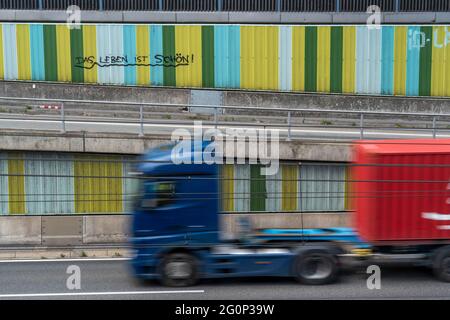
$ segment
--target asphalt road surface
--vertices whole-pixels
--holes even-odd
[[[84,131],[94,133],[117,133],[138,134],[141,126],[137,123],[121,123],[114,119],[106,120],[99,122],[68,121],[64,124],[67,132],[73,131],[77,132]],[[290,133],[292,139],[325,139],[329,140],[344,139],[358,139],[360,136],[360,129],[356,127],[354,128],[337,128],[320,126],[316,127],[293,128]],[[364,138],[369,139],[379,139],[396,138],[400,139],[417,138],[432,138],[432,130],[407,129],[403,128],[389,129],[372,129],[364,129]],[[24,119],[0,119],[0,129],[43,130],[59,131],[62,127],[59,121],[38,120]],[[183,128],[191,131],[193,127],[192,125],[174,122],[169,124],[160,123],[154,124],[144,124],[144,134],[171,134],[175,128]],[[436,138],[450,138],[450,130],[440,130],[437,134]],[[287,128],[278,129],[281,137],[287,137]],[[203,125],[203,129],[213,128],[211,126]],[[218,128],[222,130],[228,128],[220,125]]]
[[[367,282],[369,275],[364,272],[343,272],[338,283],[322,286],[309,286],[297,284],[293,279],[266,278],[262,279],[223,279],[202,281],[197,286],[185,288],[174,288],[162,287],[155,283],[148,283],[144,285],[135,281],[130,273],[129,261],[122,259],[92,260],[77,260],[51,260],[0,262],[0,300],[11,299],[162,299],[200,300],[211,299],[223,300],[242,299],[364,299],[450,299],[450,283],[439,282],[433,278],[431,271],[425,268],[404,268],[382,267],[381,272],[381,289],[367,289]],[[67,273],[67,268],[73,264],[80,268],[80,281],[81,289],[68,290],[67,281],[72,274]]]

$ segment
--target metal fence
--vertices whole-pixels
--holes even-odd
[[[123,125],[130,128],[126,133],[137,134],[142,137],[149,132],[149,127],[169,128],[169,131],[154,131],[160,134],[170,134],[172,128],[181,128],[192,129],[196,120],[203,120],[203,125],[220,129],[274,129],[279,131],[282,138],[288,140],[345,140],[381,138],[386,139],[405,138],[450,138],[450,114],[441,113],[397,112],[327,109],[310,109],[271,107],[220,105],[195,105],[143,102],[134,102],[91,100],[51,99],[16,97],[0,97],[5,106],[12,100],[18,111],[3,111],[0,115],[0,121],[29,121],[40,122],[50,127],[41,130],[58,130],[63,133],[81,130],[66,127],[68,124],[95,125],[104,132],[117,132],[117,125]],[[34,108],[29,102],[46,106],[52,106],[57,109],[48,114],[27,112]],[[13,126],[2,124],[0,129],[18,129],[27,130],[17,123]],[[161,118],[155,118],[158,112],[167,115]],[[193,112],[192,110],[210,110],[202,113]],[[180,119],[172,118],[176,115],[182,115]],[[27,111],[20,111],[25,106]]]
[[[31,10],[64,10],[71,5],[75,5],[79,6],[81,10],[142,11],[204,11],[208,12],[217,11],[263,12],[365,12],[370,5],[378,5],[382,11],[389,12],[450,12],[450,0],[0,0],[0,9]]]

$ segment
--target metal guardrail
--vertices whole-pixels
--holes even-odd
[[[400,112],[372,111],[345,110],[327,109],[305,109],[258,107],[252,106],[200,105],[180,104],[122,101],[88,100],[66,99],[52,99],[17,97],[0,97],[0,101],[16,101],[39,103],[48,103],[59,106],[59,117],[51,116],[31,116],[33,120],[58,122],[62,133],[66,133],[66,122],[70,121],[86,123],[102,123],[139,124],[139,137],[144,136],[144,126],[148,124],[159,125],[159,124],[180,125],[184,124],[191,125],[193,121],[150,120],[145,117],[150,108],[166,108],[187,109],[191,108],[214,109],[206,114],[211,118],[203,124],[213,126],[248,127],[281,128],[287,130],[287,140],[291,140],[291,131],[296,128],[319,127],[315,125],[300,125],[293,122],[294,115],[302,114],[304,118],[312,114],[322,115],[348,115],[358,119],[358,124],[353,126],[331,126],[326,123],[321,125],[325,128],[359,129],[359,138],[364,139],[367,129],[414,130],[429,132],[434,139],[440,131],[450,132],[450,114],[438,113],[422,113]],[[230,122],[219,121],[219,116],[226,110],[253,112],[250,116],[258,116],[262,112],[277,113],[281,119],[285,118],[285,123],[238,122],[234,121]],[[89,112],[109,112],[119,114],[135,114],[136,118],[105,119],[105,117],[98,117],[83,119],[79,116],[67,117],[65,104],[77,104],[102,105],[100,109],[89,107]],[[388,117],[403,117],[419,119],[426,119],[427,128],[417,127],[397,127],[367,126],[367,120],[369,116]],[[135,107],[135,110],[118,110],[106,109],[103,105]],[[22,120],[24,117],[4,116],[0,114],[0,120]],[[439,127],[437,122],[444,118],[448,119],[446,127]],[[249,116],[248,114],[241,114],[241,116]]]
[[[378,5],[383,12],[450,12],[450,1],[446,0],[0,0],[0,9],[29,10],[66,10],[68,6],[73,5],[79,6],[81,10],[130,11],[204,11],[208,12],[217,11],[264,12],[365,12],[370,5]]]

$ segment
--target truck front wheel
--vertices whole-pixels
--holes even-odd
[[[436,276],[439,279],[446,282],[450,282],[450,246],[446,246],[437,250],[433,263],[433,269]]]
[[[198,277],[198,268],[197,261],[193,255],[186,253],[172,253],[163,258],[162,262],[159,269],[160,277],[162,284],[166,286],[177,287],[191,286],[197,283]]]
[[[321,250],[307,250],[299,253],[294,263],[294,275],[299,282],[310,285],[321,285],[333,282],[337,279],[338,271],[338,266],[336,257],[328,252]]]

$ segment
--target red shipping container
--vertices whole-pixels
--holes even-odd
[[[450,139],[392,140],[364,141],[356,142],[354,148],[354,161],[350,177],[351,181],[350,197],[353,201],[355,212],[353,217],[356,229],[363,240],[374,243],[385,244],[392,241],[396,242],[450,239]]]

